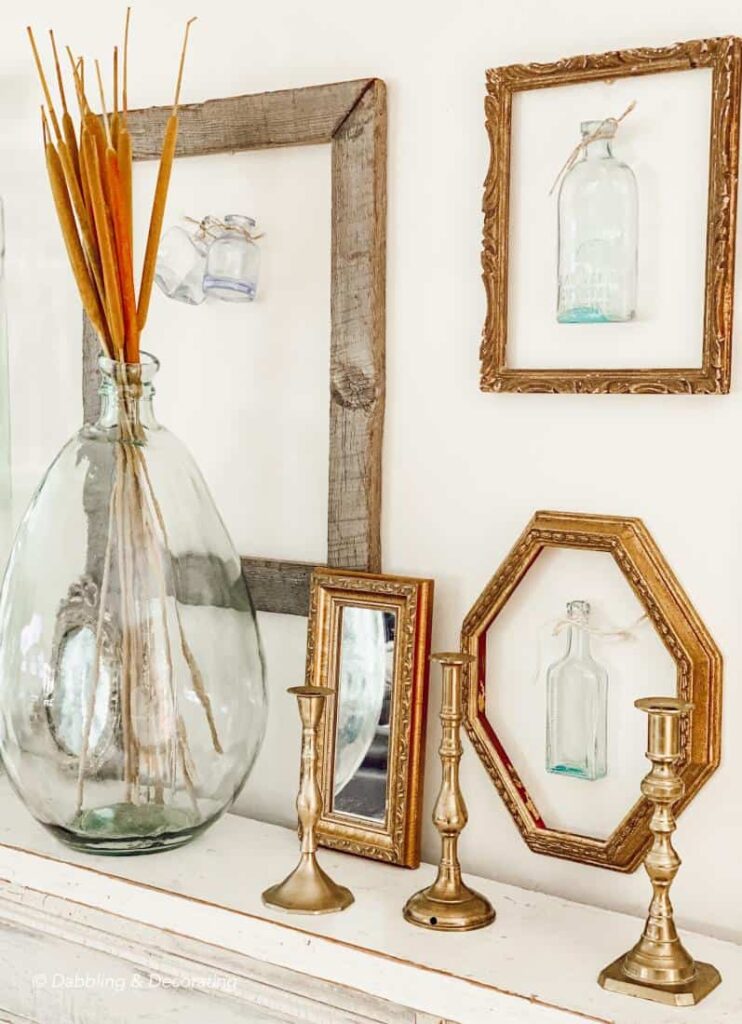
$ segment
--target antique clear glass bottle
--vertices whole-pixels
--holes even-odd
[[[221,233],[211,244],[208,252],[206,270],[203,285],[207,294],[227,301],[243,302],[254,300],[256,296],[260,258],[260,250],[254,239],[256,221],[250,217],[231,214],[225,217]]]
[[[155,281],[167,297],[192,305],[200,305],[206,298],[203,286],[208,248],[205,235],[189,232],[183,225],[174,225],[163,234],[158,250],[156,265]]]
[[[567,617],[570,621],[566,654],[547,670],[546,768],[549,772],[590,780],[600,779],[607,774],[607,716],[608,676],[604,667],[593,659],[590,648],[590,634],[587,628],[589,622],[590,604],[584,601],[570,601],[567,606]]]
[[[558,199],[558,299],[557,320],[561,323],[598,323],[631,321],[636,313],[638,224],[638,197],[636,180],[632,169],[613,155],[612,144],[617,126],[616,119],[601,121],[586,121],[581,124],[583,142],[597,133],[598,137],[584,144],[580,156],[561,181]]]
[[[239,559],[197,466],[183,445],[155,419],[152,398],[158,361],[142,352],[142,363],[124,364],[101,358],[101,410],[97,423],[85,425],[62,449],[40,484],[18,531],[0,594],[0,752],[11,783],[32,814],[56,836],[74,848],[103,853],[140,853],[178,846],[201,832],[231,806],[252,768],[264,734],[266,710],[263,660],[255,613]]]

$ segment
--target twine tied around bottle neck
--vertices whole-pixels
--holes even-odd
[[[573,167],[587,147],[593,142],[603,139],[610,139],[614,137],[617,127],[636,107],[637,101],[633,100],[618,118],[607,118],[602,120],[592,132],[580,139],[559,171],[549,191],[551,196],[564,177]]]
[[[581,632],[603,639],[622,641],[629,641],[635,639],[635,631],[649,617],[644,613],[627,626],[608,630],[592,626],[587,622],[583,622],[565,617],[556,620],[553,627],[552,635],[557,636],[567,628],[572,627]]]
[[[249,241],[253,242],[264,237],[264,233],[253,234],[247,226],[238,224],[231,224],[209,215],[200,220],[187,216],[183,219],[199,228],[196,235],[201,241],[205,241],[207,237],[213,240],[219,238],[221,234],[228,232],[239,235]]]
[[[570,627],[589,636],[611,641],[624,642],[630,642],[636,640],[636,632],[649,618],[646,612],[627,625],[616,628],[604,629],[590,625],[589,622],[581,622],[577,620],[564,617],[544,623],[539,632],[537,665],[532,681],[533,686],[538,682],[542,673],[543,660],[544,635],[546,626],[551,626],[551,637],[557,636]]]

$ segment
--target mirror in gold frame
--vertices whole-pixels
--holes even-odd
[[[335,695],[327,704],[319,735],[319,768],[324,810],[317,831],[320,844],[406,867],[418,867],[430,632],[434,581],[320,568],[313,573],[308,637],[307,684],[329,687]]]

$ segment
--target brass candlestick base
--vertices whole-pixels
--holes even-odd
[[[653,984],[629,980],[624,971],[625,956],[623,956],[601,972],[599,982],[605,990],[675,1006],[692,1006],[697,1004],[720,984],[721,976],[713,966],[705,963],[695,962],[695,976],[690,982],[670,987],[660,987]]]
[[[439,750],[443,771],[442,784],[432,819],[442,838],[442,854],[436,881],[429,887],[417,893],[408,900],[403,913],[407,921],[418,926],[437,931],[468,931],[488,926],[495,918],[495,912],[488,900],[465,885],[462,880],[457,848],[458,837],[468,821],[467,809],[459,786],[459,765],[462,754],[460,738],[461,710],[461,678],[463,665],[474,660],[470,655],[456,652],[435,654],[430,658],[443,664],[443,688],[440,717],[443,729],[441,746]]]
[[[297,804],[298,815],[301,826],[301,856],[297,867],[284,881],[267,889],[261,897],[266,905],[294,913],[323,914],[344,910],[354,902],[354,897],[348,889],[335,883],[318,864],[316,857],[317,845],[314,830],[322,812],[322,795],[316,778],[317,760],[317,731],[327,697],[334,692],[328,688],[300,686],[287,691],[297,696],[302,725],[301,779]]]
[[[468,931],[486,927],[495,920],[495,911],[490,902],[483,896],[467,887],[460,878],[451,880],[442,878],[439,871],[439,877],[433,885],[417,893],[409,899],[404,909],[404,917],[408,922],[431,930],[444,931]]]
[[[681,863],[670,838],[677,827],[672,808],[684,794],[684,785],[676,770],[680,757],[680,720],[692,710],[692,705],[673,698],[647,698],[636,702],[635,706],[649,715],[647,756],[653,767],[642,783],[642,793],[655,805],[650,827],[655,840],[645,860],[645,867],[653,886],[653,896],[643,934],[634,948],[603,970],[598,983],[607,990],[676,1006],[696,1005],[720,983],[721,977],[712,965],[695,962],[678,938],[669,891]]]

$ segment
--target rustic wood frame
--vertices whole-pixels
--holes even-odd
[[[548,547],[585,549],[611,554],[677,666],[677,695],[695,706],[682,729],[683,762],[680,771],[686,790],[675,811],[682,812],[720,764],[722,697],[722,658],[719,650],[641,519],[541,511],[536,513],[467,616],[462,627],[461,648],[477,660],[465,669],[464,684],[465,724],[473,744],[528,846],[535,852],[630,873],[641,863],[653,840],[648,826],[652,811],[650,802],[642,796],[605,841],[549,828],[529,794],[486,713],[486,634],[541,552]]]
[[[337,700],[329,701],[320,727],[318,739],[319,784],[322,792],[324,809],[316,831],[321,845],[410,868],[419,867],[430,646],[434,580],[341,571],[321,568],[313,573],[307,655],[306,680],[309,686],[326,686],[337,693],[342,609],[353,605],[397,613],[397,625],[387,785],[387,820],[381,824],[332,810]]]
[[[730,387],[740,119],[740,85],[742,81],[742,39],[730,37],[689,41],[658,49],[643,48],[574,57],[547,64],[518,64],[487,70],[486,124],[492,152],[484,190],[483,279],[487,296],[487,311],[481,346],[481,390],[493,392],[727,394]],[[697,68],[713,69],[710,144],[702,368],[614,369],[509,369],[507,360],[510,163],[513,95],[519,91]]]
[[[387,131],[385,83],[376,78],[213,100],[181,107],[177,156],[197,156],[283,146],[329,144],[332,149],[332,253],[328,565],[375,572],[381,569],[381,466],[385,389],[386,143]],[[308,615],[310,579],[315,564],[250,557],[242,558],[243,571],[257,610]],[[131,111],[128,116],[135,160],[159,159],[169,106]],[[86,423],[96,419],[99,410],[97,360],[100,342],[86,320],[83,332],[83,398]]]

